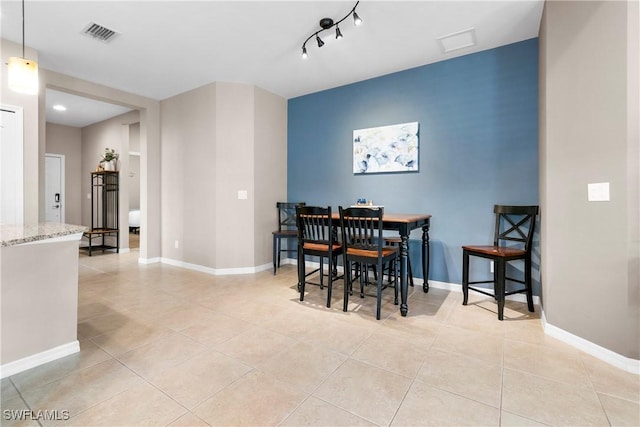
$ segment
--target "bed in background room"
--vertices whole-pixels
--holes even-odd
[[[129,232],[138,233],[140,228],[140,210],[138,209],[130,209],[129,214]]]

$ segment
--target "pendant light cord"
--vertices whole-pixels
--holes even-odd
[[[25,0],[22,0],[22,58],[25,59]]]

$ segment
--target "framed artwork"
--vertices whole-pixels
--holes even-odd
[[[419,146],[419,139],[418,134],[419,122],[406,123],[358,130],[353,130],[353,174],[360,174],[412,172],[418,172]]]

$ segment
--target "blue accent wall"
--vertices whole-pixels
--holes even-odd
[[[491,244],[493,235],[493,204],[538,204],[538,38],[529,40],[324,91],[290,99],[288,105],[288,200],[315,205],[348,206],[362,197],[384,206],[389,212],[432,213],[430,279],[461,284],[462,244]],[[352,130],[409,122],[419,121],[419,172],[354,176],[352,170]],[[422,277],[420,266],[420,231],[411,235],[410,248],[414,276]],[[476,260],[486,264],[471,267],[489,277],[489,266],[485,260]],[[540,294],[537,282],[533,293]]]

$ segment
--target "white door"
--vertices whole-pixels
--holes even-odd
[[[0,224],[23,224],[23,112],[22,108],[1,105],[0,110],[0,219]]]
[[[55,154],[46,154],[45,159],[45,221],[64,223],[64,156]]]

